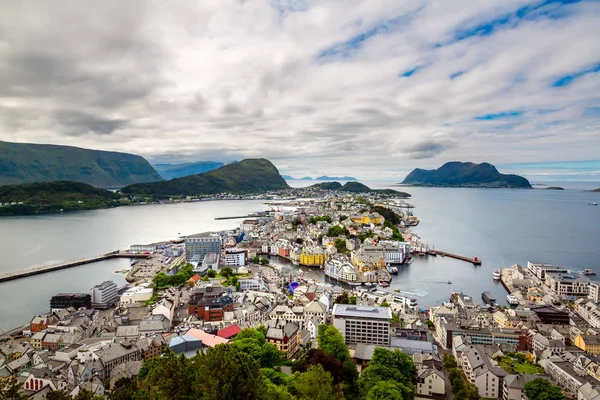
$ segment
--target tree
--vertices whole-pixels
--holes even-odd
[[[27,400],[28,396],[24,395],[22,392],[22,383],[20,383],[15,379],[10,378],[6,380],[0,380],[0,399],[5,400]]]
[[[134,399],[138,388],[137,380],[134,376],[134,378],[121,378],[115,382],[114,388],[111,392],[110,396],[110,400],[125,400]]]
[[[255,255],[252,260],[253,262],[257,264],[258,263],[260,262],[260,259],[258,255]]]
[[[269,265],[269,261],[268,258],[261,258],[260,260],[260,264],[265,266],[268,265]]]
[[[249,355],[253,359],[258,362],[262,368],[271,368],[282,361],[282,353],[273,345],[266,342],[265,334],[259,329],[248,328],[237,334],[233,341],[233,345],[239,348],[243,352]]]
[[[350,358],[349,350],[341,334],[334,326],[322,324],[318,328],[318,347],[326,353],[331,355],[343,363]]]
[[[525,384],[524,391],[525,395],[531,400],[567,400],[567,397],[561,392],[560,388],[552,384],[545,379],[541,378],[537,378]]]
[[[190,388],[189,383],[193,378],[190,366],[190,361],[182,355],[177,356],[171,351],[167,351],[162,358],[154,358],[148,361],[140,370],[139,376],[144,379],[143,384],[144,389],[150,394],[152,398],[162,399],[185,400],[190,394]]]
[[[217,276],[217,272],[211,269],[207,271],[207,276],[208,274],[209,278],[215,278]]]
[[[338,239],[335,239],[334,245],[339,253],[344,253],[348,251],[346,245],[346,240],[340,238],[336,238]]]
[[[464,380],[462,372],[456,368],[450,368],[449,371],[448,378],[451,384],[452,388],[452,389],[455,394],[462,390],[464,386]]]
[[[443,355],[443,366],[448,370],[452,369],[453,368],[457,368],[457,363],[455,358],[453,354],[449,353]]]
[[[434,328],[434,324],[433,321],[429,320],[427,320],[426,323],[429,329],[433,329]]]
[[[356,305],[357,301],[357,300],[356,296],[350,296],[349,298],[349,302],[348,304],[352,305]]]
[[[466,400],[480,400],[481,398],[478,393],[478,389],[475,385],[471,383],[467,383],[463,388],[463,389],[457,392],[455,392],[456,396],[457,399]]]
[[[258,363],[236,346],[221,344],[209,349],[204,353],[199,353],[191,360],[194,377],[183,385],[192,387],[192,398],[205,400],[252,399],[262,398],[267,391],[267,387],[261,373]]]
[[[390,307],[390,305],[387,301],[383,301],[380,305],[382,307]]]
[[[324,370],[324,368],[320,365],[316,365],[309,367],[305,373],[296,373],[293,378],[291,389],[292,393],[296,394],[300,400],[334,400],[336,397],[333,387],[333,379],[330,373]]]
[[[369,391],[366,396],[366,400],[408,400],[412,399],[412,390],[401,383],[390,381],[380,381],[374,385]]]
[[[99,396],[94,396],[94,395],[91,391],[84,389],[77,394],[73,400],[104,400],[104,396],[98,395]]]
[[[310,349],[303,357],[292,365],[292,371],[305,372],[313,365],[321,365],[325,371],[329,372],[332,376],[334,383],[338,384],[342,382],[343,367],[343,363],[331,355],[320,349]]]
[[[46,396],[46,400],[72,400],[71,396],[65,392],[60,390],[50,390]]]
[[[392,351],[382,348],[376,348],[373,353],[373,356],[369,365],[362,373],[359,381],[360,390],[362,395],[366,396],[375,385],[381,381],[391,381],[400,383],[410,390],[410,394],[412,397],[413,383],[416,378],[416,369],[411,358],[404,353],[397,349]]]

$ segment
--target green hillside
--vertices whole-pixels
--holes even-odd
[[[239,194],[264,192],[264,191],[285,189],[289,187],[276,168],[271,162],[265,159],[246,159],[239,162],[226,165],[220,168],[204,173],[165,181],[130,185],[120,191],[125,194],[148,195],[163,197],[185,195],[185,196],[204,195],[223,193],[234,193]]]
[[[43,182],[0,186],[0,215],[18,215],[66,211],[86,210],[118,206],[119,196],[111,191],[95,188],[90,185],[78,182],[57,181],[55,182]]]
[[[326,190],[338,190],[343,187],[342,186],[339,182],[322,182],[324,183],[320,183],[312,185],[311,187]]]
[[[359,182],[352,181],[342,185],[338,182],[326,182],[315,184],[309,187],[326,190],[330,190],[353,193],[376,193],[382,195],[386,195],[390,196],[407,198],[412,196],[409,193],[397,191],[392,189],[372,189],[365,185]]]
[[[468,162],[448,162],[441,167],[435,170],[414,169],[401,184],[428,186],[469,187],[510,188],[532,188],[528,180],[518,175],[508,175],[499,173],[497,169],[492,165],[488,163],[477,164]]]
[[[171,179],[193,175],[210,171],[222,167],[224,163],[212,161],[197,161],[199,162],[176,164],[157,164],[153,166],[163,179]]]
[[[75,147],[54,145],[4,142],[0,141],[0,185],[14,184],[34,182],[61,181],[83,182],[98,187],[120,187],[134,183],[156,181],[161,180],[160,176],[144,158],[132,154],[84,149]]]

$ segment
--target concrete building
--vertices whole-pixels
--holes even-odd
[[[350,261],[346,256],[342,255],[335,254],[329,259],[325,262],[324,267],[324,273],[328,276],[337,280],[349,281],[353,282],[357,280],[357,275],[356,271],[354,267]]]
[[[88,309],[91,308],[91,295],[86,293],[59,293],[51,298],[50,302],[50,306],[51,310],[68,308],[73,306],[75,309],[84,308]]]
[[[390,307],[361,306],[353,305],[335,304],[332,312],[333,324],[341,333],[347,344],[357,344],[359,343],[389,346],[390,342],[390,321],[392,314]]]
[[[570,297],[574,296],[579,297],[584,296],[588,296],[589,292],[589,279],[583,276],[578,276],[562,273],[551,273],[547,272],[545,282],[547,286],[551,289],[554,294],[559,296]]]
[[[589,299],[595,303],[599,303],[600,301],[600,282],[596,281],[591,281],[589,282],[588,295],[588,299]]]
[[[266,338],[267,342],[274,345],[288,358],[292,358],[295,353],[299,350],[300,344],[300,330],[298,325],[292,322],[289,322],[282,319],[273,319],[266,322],[267,331]]]
[[[502,393],[502,400],[522,400],[524,395],[524,388],[526,383],[532,380],[545,377],[538,375],[522,374],[519,375],[508,375],[504,378],[503,382]]]
[[[238,267],[243,266],[247,264],[247,250],[236,248],[229,248],[225,250],[225,265],[231,267]]]
[[[97,285],[90,289],[92,307],[97,308],[101,308],[105,309],[109,308],[117,302],[118,298],[118,291],[117,284],[113,281],[106,281],[98,285]]]
[[[424,400],[445,398],[445,379],[441,360],[435,356],[416,353],[413,357],[417,371],[417,381],[415,386],[414,399],[417,400]]]
[[[596,356],[600,354],[600,336],[596,335],[583,335],[579,334],[581,335],[577,335],[573,344],[580,349],[586,352],[586,354]]]
[[[155,252],[157,249],[157,245],[155,244],[151,244],[143,245],[138,244],[134,245],[130,245],[130,251],[133,253],[147,253],[145,252],[151,253]]]
[[[493,364],[483,348],[478,346],[469,346],[460,353],[461,357],[457,360],[461,366],[469,381],[475,385],[478,389],[479,395],[484,398],[500,398],[503,390],[503,380],[508,374],[502,369]]]
[[[151,298],[153,294],[153,290],[151,287],[143,286],[138,286],[136,287],[131,287],[121,295],[120,301],[120,305],[127,307],[132,306],[136,306],[140,305],[144,303]]]
[[[567,268],[555,266],[548,264],[536,262],[528,262],[527,269],[535,276],[543,282],[546,280],[546,273],[568,273],[570,272]]]
[[[131,361],[139,361],[142,359],[142,355],[139,349],[131,343],[126,341],[119,343],[113,343],[104,347],[100,350],[95,352],[95,354],[101,362],[104,369],[104,376],[109,377],[112,370],[114,368],[120,364]]]
[[[580,387],[589,382],[596,385],[598,381],[588,375],[583,371],[578,371],[574,369],[574,365],[570,361],[549,359],[547,360],[543,360],[541,363],[544,368],[546,373],[550,376],[553,383],[561,387],[565,395],[570,398],[576,398]]]
[[[185,257],[187,262],[196,262],[201,263],[208,253],[220,254],[222,242],[221,237],[217,234],[212,234],[204,233],[202,234],[190,235],[185,238]]]

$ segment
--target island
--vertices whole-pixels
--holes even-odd
[[[310,188],[343,192],[352,193],[371,193],[375,194],[392,196],[400,198],[408,198],[412,196],[408,193],[399,191],[391,189],[372,189],[365,185],[359,182],[348,182],[343,185],[338,182],[323,182],[310,186]]]
[[[357,181],[357,179],[353,177],[348,176],[338,177],[325,176],[320,176],[314,179],[320,181],[324,180],[331,181],[335,180],[350,181]]]
[[[24,183],[60,181],[82,182],[96,187],[109,188],[118,188],[135,183],[161,181],[161,177],[148,162],[141,156],[125,153],[94,150],[68,146],[25,143],[15,143],[0,141],[0,185],[8,185]]]
[[[156,198],[167,198],[173,196],[187,196],[206,195],[224,193],[242,194],[255,193],[262,193],[267,191],[287,189],[289,187],[285,180],[279,173],[276,167],[268,160],[262,159],[247,159],[226,165],[208,172],[159,182],[142,183],[126,186],[120,192],[127,195],[150,195]]]
[[[96,188],[86,183],[61,181],[42,182],[0,186],[0,216],[36,214],[69,211],[75,211],[114,207],[120,206],[119,195],[108,190]]]
[[[454,187],[489,188],[516,188],[531,189],[532,187],[527,179],[518,175],[508,174],[502,174],[492,165],[488,163],[482,163],[478,164],[470,162],[448,162],[441,167],[435,170],[414,169],[404,180],[401,184],[413,186]]]
[[[600,192],[600,188],[596,188],[598,189],[591,190],[590,192]]]
[[[551,187],[547,187],[543,190],[556,190],[560,191],[565,190],[564,188],[556,186],[549,186]]]

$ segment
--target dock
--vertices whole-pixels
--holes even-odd
[[[236,219],[255,218],[264,217],[267,215],[259,214],[249,214],[251,215],[240,216],[220,217],[213,218],[216,220],[223,220]]]
[[[107,260],[117,258],[150,258],[152,254],[139,254],[122,251],[115,251],[100,255],[79,259],[43,266],[31,268],[0,274],[0,282],[3,282],[41,274],[73,267]]]
[[[477,257],[468,257],[455,254],[438,250],[429,250],[428,253],[429,255],[438,256],[436,255],[445,256],[464,261],[469,262],[475,265],[481,265],[482,261]]]

